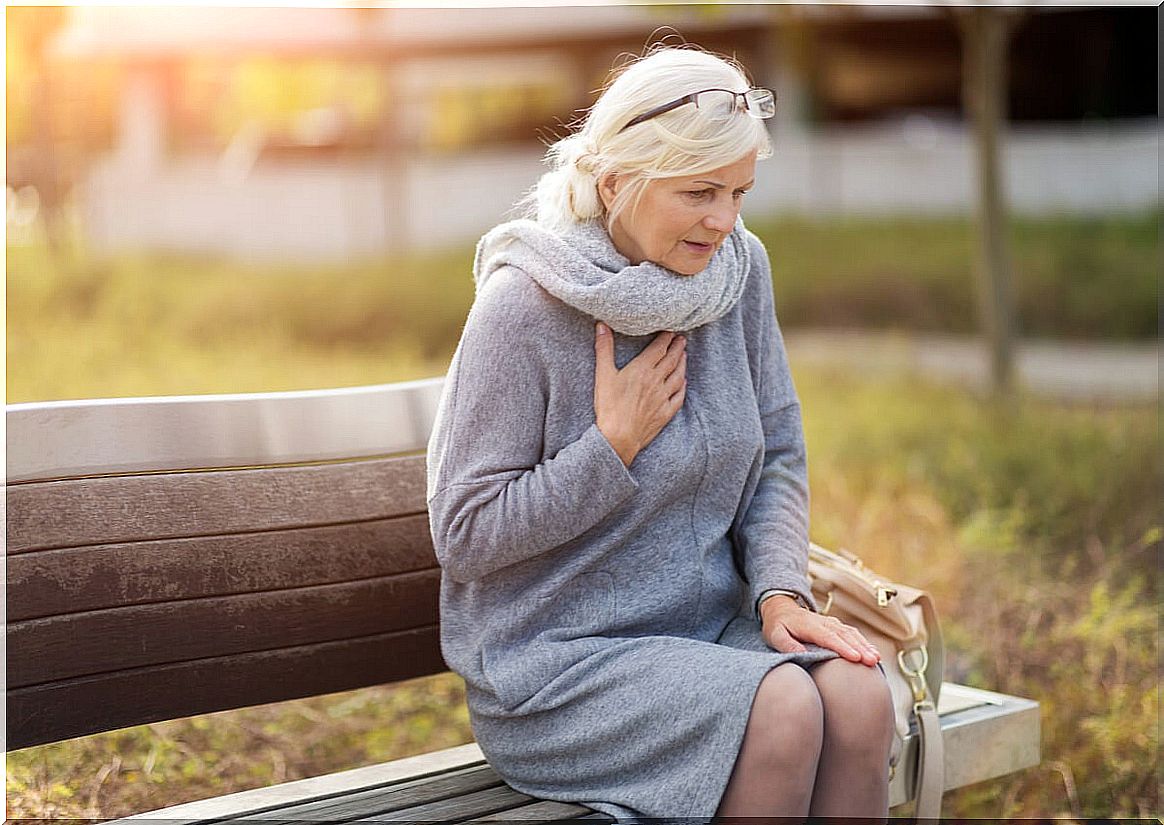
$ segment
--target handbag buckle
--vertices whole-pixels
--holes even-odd
[[[877,585],[877,602],[880,607],[886,607],[894,596],[896,596],[898,591],[894,588],[881,585]]]
[[[928,650],[924,647],[917,647],[907,653],[912,654],[920,654],[920,664],[916,667],[911,667],[906,660],[907,651],[904,649],[898,650],[897,658],[900,669],[906,676],[911,689],[916,706],[927,701],[927,687],[924,677],[928,664]]]

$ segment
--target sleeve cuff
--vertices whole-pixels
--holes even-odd
[[[781,587],[769,587],[761,589],[753,602],[755,617],[759,620],[761,616],[760,607],[766,599],[776,595],[786,595],[792,597],[803,607],[813,612],[819,612],[818,608],[808,587],[803,588]]]
[[[615,505],[639,490],[639,485],[615,450],[595,423],[591,425],[579,440],[589,450],[596,456],[598,475],[611,485],[604,491],[611,496]]]

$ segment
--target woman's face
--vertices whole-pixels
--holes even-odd
[[[659,179],[648,182],[636,207],[633,203],[621,213],[609,229],[615,248],[634,264],[650,261],[682,275],[693,275],[704,269],[713,255],[734,227],[744,196],[754,183],[757,154],[753,152],[738,161],[711,171],[691,176]],[[600,181],[599,192],[608,210],[626,180],[612,174]]]

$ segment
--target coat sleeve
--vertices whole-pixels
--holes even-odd
[[[748,357],[753,360],[754,383],[764,437],[764,453],[758,481],[750,500],[737,518],[733,537],[743,565],[753,611],[761,594],[770,589],[784,589],[801,595],[807,604],[815,608],[807,578],[809,497],[805,448],[800,406],[791,376],[780,329],[776,318],[770,266],[762,243],[753,238],[755,312]]]
[[[543,455],[543,438],[549,398],[549,349],[555,346],[553,319],[562,310],[523,273],[507,268],[493,274],[475,301],[451,364],[428,448],[428,510],[434,549],[445,574],[458,583],[472,581],[555,548],[588,531],[638,490],[638,485],[593,420],[578,438],[550,456]],[[594,370],[593,360],[576,368]]]

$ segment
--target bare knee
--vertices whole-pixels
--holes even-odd
[[[894,727],[894,710],[892,696],[888,683],[880,669],[840,659],[834,659],[815,666],[811,672],[823,705],[824,737],[830,745],[842,747],[849,751],[864,751],[877,758],[887,758],[892,742]]]

